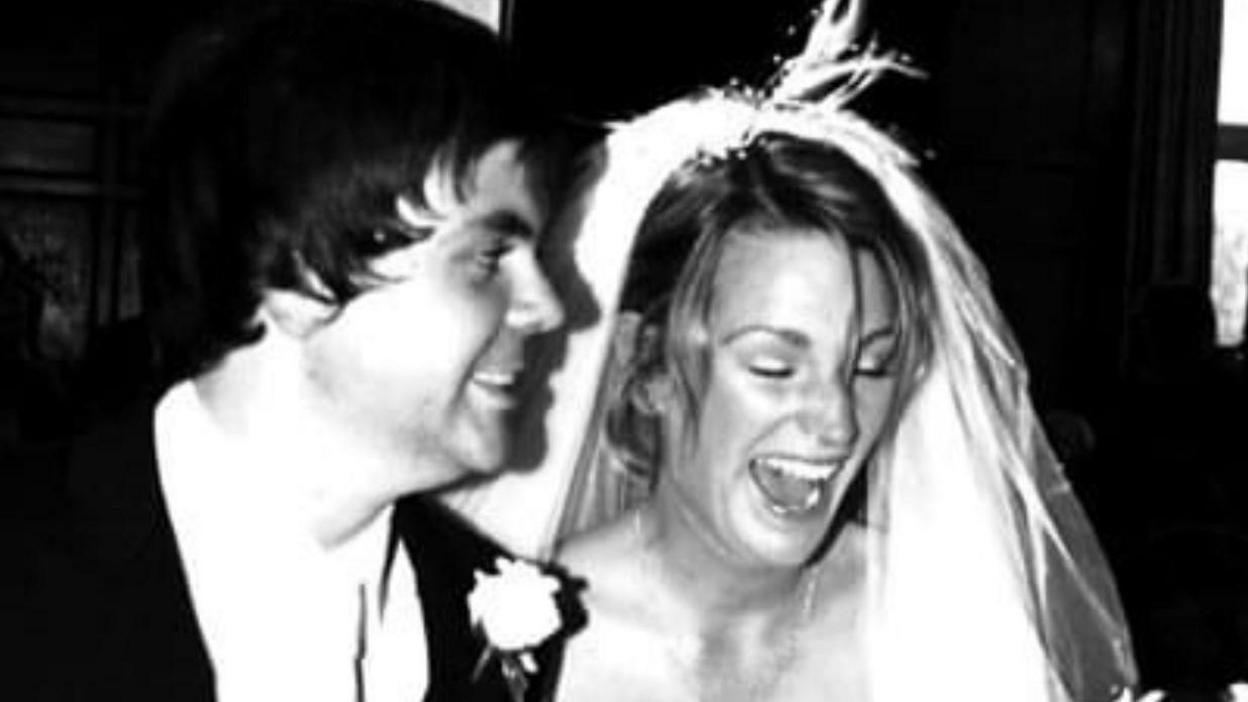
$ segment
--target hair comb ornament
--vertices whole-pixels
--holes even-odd
[[[875,36],[868,38],[864,43],[859,41],[863,32],[865,5],[863,0],[829,0],[817,9],[807,42],[801,52],[785,61],[768,82],[768,92],[773,100],[819,104],[830,110],[842,107],[890,71],[915,78],[923,78],[927,75],[915,66],[907,55],[899,51],[882,49]]]
[[[743,156],[758,136],[769,131],[787,131],[793,122],[808,122],[807,129],[816,132],[837,127],[853,129],[852,122],[860,122],[863,118],[847,113],[846,106],[890,72],[918,79],[927,77],[902,51],[883,49],[875,36],[862,40],[865,10],[864,0],[826,0],[811,13],[809,36],[799,54],[778,61],[777,70],[758,88],[736,80],[730,81],[726,87],[707,89],[704,96],[711,102],[738,103],[748,110],[723,117],[724,121],[740,123],[739,127],[710,132],[721,136],[718,140],[709,138],[692,158],[699,167],[709,166],[720,160]],[[889,149],[902,162],[910,163],[914,158],[898,149]],[[861,131],[860,137],[877,130],[872,127]]]

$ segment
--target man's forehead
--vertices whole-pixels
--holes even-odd
[[[445,216],[457,212],[464,217],[516,236],[531,238],[537,236],[545,225],[547,210],[539,189],[535,169],[525,157],[518,141],[507,140],[490,147],[470,166],[461,182],[446,168],[433,169],[424,183],[425,200],[433,214]]]

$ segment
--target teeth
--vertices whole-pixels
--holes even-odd
[[[767,506],[773,513],[785,517],[797,517],[811,513],[823,503],[830,493],[831,479],[841,465],[841,461],[815,461],[792,458],[769,457],[765,458],[755,458],[750,461],[750,473],[759,489],[767,499]]]
[[[772,457],[754,459],[760,466],[773,470],[791,477],[814,482],[830,479],[840,463],[833,461],[811,461],[800,459]]]
[[[474,374],[473,378],[476,382],[487,385],[503,387],[510,387],[516,382],[517,374],[513,372],[491,371],[481,371]]]

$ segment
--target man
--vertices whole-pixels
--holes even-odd
[[[170,385],[157,402],[117,415],[44,462],[63,479],[64,502],[31,512],[38,536],[20,550],[35,563],[8,592],[23,597],[22,648],[15,680],[33,683],[32,699],[406,700],[491,698],[504,692],[495,666],[473,671],[485,643],[470,630],[465,601],[474,569],[490,567],[497,549],[438,510],[425,494],[461,479],[493,473],[506,462],[508,415],[517,404],[526,339],[560,326],[564,314],[536,260],[555,179],[554,125],[523,92],[489,30],[420,0],[305,0],[262,12],[196,37],[170,62],[176,73],[158,93],[151,200],[157,224],[145,255],[152,268],[150,295]]]

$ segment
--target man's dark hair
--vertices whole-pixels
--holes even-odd
[[[395,217],[395,199],[400,193],[418,207],[424,204],[422,185],[434,168],[450,176],[464,197],[479,157],[503,139],[516,139],[539,197],[551,197],[559,159],[548,149],[557,134],[555,122],[514,71],[501,42],[488,28],[441,7],[418,0],[298,0],[218,19],[177,42],[156,92],[149,146],[151,216],[146,229],[146,298],[161,340],[164,376],[170,380],[208,368],[233,348],[256,340],[265,332],[254,316],[265,289],[295,290],[341,306],[371,283],[367,264],[399,242],[376,233]]]

